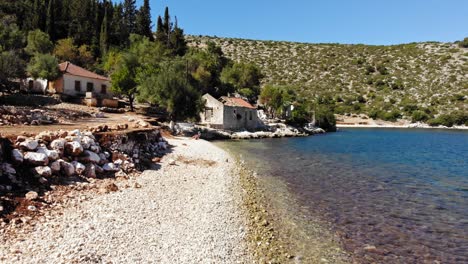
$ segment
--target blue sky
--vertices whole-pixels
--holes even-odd
[[[177,16],[179,24],[187,34],[198,35],[205,35],[267,40],[282,40],[315,43],[356,43],[383,45],[425,41],[433,41],[450,42],[468,37],[468,0],[314,0],[197,0],[150,0],[154,25],[159,14],[163,14],[165,6],[169,6],[171,16]],[[137,0],[139,6],[144,0]]]

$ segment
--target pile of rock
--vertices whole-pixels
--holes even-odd
[[[133,172],[136,168],[140,168],[141,154],[147,155],[150,161],[155,155],[160,155],[166,147],[164,139],[160,136],[159,131],[155,132],[156,136],[147,141],[133,142],[130,149],[127,145],[129,140],[119,140],[114,137],[128,137],[128,135],[111,136],[97,139],[96,135],[89,131],[82,131],[78,130],[68,131],[61,130],[53,132],[49,131],[42,132],[36,136],[19,136],[10,143],[8,147],[0,147],[0,152],[3,162],[0,158],[0,191],[9,191],[15,188],[31,184],[31,177],[33,182],[45,184],[53,177],[74,176],[80,176],[88,178],[95,178],[100,175],[116,173],[125,174]],[[108,147],[103,147],[99,140]],[[110,139],[114,142],[106,142]]]
[[[14,125],[39,125],[56,123],[59,121],[53,116],[48,114],[47,111],[40,109],[32,109],[27,107],[5,106],[0,106],[0,126],[5,125],[13,126]]]

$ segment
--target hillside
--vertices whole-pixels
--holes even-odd
[[[459,110],[466,112],[466,100],[468,96],[468,49],[459,47],[456,43],[438,43],[434,42],[416,43],[388,46],[351,45],[337,44],[313,44],[206,37],[188,36],[187,40],[191,46],[202,46],[210,40],[221,46],[226,56],[236,61],[252,62],[260,66],[264,75],[263,84],[293,85],[307,97],[313,99],[315,94],[334,106],[336,114],[355,114],[364,113],[370,116],[389,120],[399,118],[411,119],[414,112],[425,113],[430,117]]]

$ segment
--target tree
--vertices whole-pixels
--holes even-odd
[[[28,65],[27,70],[33,78],[37,79],[38,78],[45,79],[49,82],[57,79],[60,75],[57,58],[49,54],[41,54],[37,53],[32,59]]]
[[[77,62],[78,58],[78,47],[74,45],[73,40],[74,39],[68,38],[66,39],[62,39],[57,42],[54,52],[58,59],[62,61],[69,61],[75,63]]]
[[[165,10],[164,19],[158,17],[156,36],[156,41],[161,43],[169,49],[174,56],[182,56],[186,53],[187,49],[187,44],[185,40],[183,30],[178,27],[177,18],[176,19],[175,25],[172,24],[170,15],[169,14],[169,10],[167,6]]]
[[[134,54],[127,52],[121,56],[119,61],[115,70],[111,75],[112,90],[123,95],[128,97],[130,105],[130,111],[134,111],[134,100],[137,92],[136,71],[139,65],[138,59]]]
[[[126,32],[129,34],[136,33],[136,17],[137,13],[136,6],[136,0],[124,0],[123,9],[124,13],[124,23],[126,28]]]
[[[109,41],[108,22],[108,10],[107,3],[105,0],[104,5],[104,16],[101,24],[100,35],[99,40],[100,38],[100,48],[101,54],[106,54],[107,51],[109,47]]]
[[[157,104],[160,106],[165,108],[170,114],[171,120],[183,120],[187,118],[197,118],[204,105],[201,95],[193,86],[190,79],[190,75],[187,74],[185,61],[181,59],[166,61],[161,64],[159,72],[153,72],[153,74],[147,75],[141,80],[141,84],[139,86],[140,99],[148,102]]]
[[[335,132],[336,130],[336,121],[335,117],[333,113],[329,107],[324,105],[320,105],[316,107],[315,115],[316,121],[316,125],[321,128],[328,132]]]
[[[55,0],[49,0],[48,7],[47,7],[46,26],[46,31],[52,40],[55,40]]]
[[[150,7],[149,0],[144,0],[144,2],[137,14],[136,19],[136,33],[140,35],[148,37],[151,41],[154,41],[154,37],[151,28],[151,20]]]
[[[236,91],[240,93],[244,92],[244,96],[245,94],[251,103],[254,103],[260,93],[260,81],[262,77],[261,71],[257,65],[250,63],[233,63],[235,64],[225,67],[221,73],[221,81],[226,84],[233,86]],[[245,89],[248,88],[249,90]]]
[[[8,51],[3,51],[2,52],[0,48],[0,91],[4,91],[6,90],[11,92],[13,83],[12,84],[12,79],[25,77],[25,62],[19,57],[17,53],[12,50]]]
[[[25,50],[28,54],[33,55],[36,53],[47,54],[45,53],[50,53],[53,51],[53,47],[54,47],[52,42],[50,39],[48,34],[43,32],[38,29],[29,32],[27,39],[27,43],[28,43],[25,49]]]

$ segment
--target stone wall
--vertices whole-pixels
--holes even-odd
[[[167,148],[167,143],[157,129],[150,130],[146,130],[126,132],[125,131],[98,133],[77,130],[69,131],[46,131],[34,136],[19,136],[13,139],[0,138],[0,196],[20,194],[32,190],[40,191],[45,190],[52,184],[63,183],[71,179],[86,180],[86,178],[97,178],[112,177],[118,174],[125,174],[140,171],[151,166],[153,157],[161,157]]]

